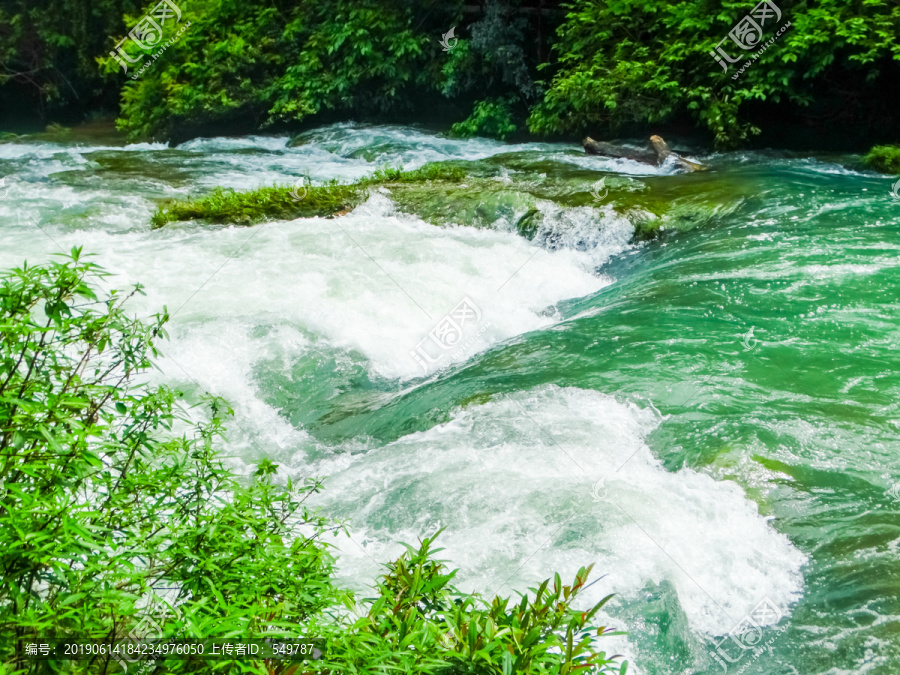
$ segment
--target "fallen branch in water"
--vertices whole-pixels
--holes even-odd
[[[642,163],[661,166],[669,156],[674,157],[674,161],[683,169],[690,172],[708,170],[707,166],[685,159],[672,151],[661,137],[653,134],[650,138],[651,151],[632,150],[601,141],[596,141],[589,137],[585,138],[583,142],[584,149],[587,154],[617,158],[628,159]]]

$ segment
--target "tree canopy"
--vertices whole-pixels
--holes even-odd
[[[246,133],[263,129],[286,129],[338,119],[430,121],[438,114],[461,135],[600,135],[669,125],[703,134],[721,148],[749,143],[758,132],[777,138],[785,127],[804,127],[809,136],[842,135],[857,142],[895,142],[900,76],[900,6],[886,0],[786,0],[763,2],[720,0],[686,3],[659,0],[486,0],[482,3],[394,0],[180,0],[181,22],[164,26],[162,38],[140,45],[127,38],[122,48],[129,63],[109,55],[157,4],[142,5],[132,0],[39,0],[0,1],[0,95],[6,120],[40,113],[45,121],[67,121],[99,110],[118,115],[119,126],[135,138],[179,140],[203,133]],[[440,40],[453,28],[455,36],[446,47]]]

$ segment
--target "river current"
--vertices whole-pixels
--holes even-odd
[[[464,589],[500,593],[524,590],[557,571],[570,579],[581,565],[596,565],[585,603],[615,592],[602,621],[629,633],[609,640],[609,650],[627,654],[636,673],[894,674],[900,672],[900,387],[897,352],[900,335],[900,200],[891,196],[892,179],[859,169],[851,156],[803,156],[771,151],[696,155],[713,170],[691,175],[586,155],[572,145],[452,140],[419,128],[341,124],[307,132],[294,144],[285,137],[201,138],[181,145],[132,144],[98,131],[0,142],[0,266],[36,263],[79,245],[112,274],[106,286],[145,285],[146,294],[131,305],[142,316],[169,308],[171,337],[153,380],[181,388],[192,401],[207,391],[227,398],[236,410],[226,451],[230,465],[244,475],[264,456],[277,461],[283,477],[328,476],[318,503],[329,515],[350,521],[351,538],[335,538],[343,581],[362,592],[401,545],[445,528],[438,541]],[[270,222],[252,227],[180,223],[152,231],[148,221],[159,199],[204,194],[217,185],[244,190],[275,183],[353,181],[386,164],[411,169],[433,161],[456,161],[474,176],[449,192],[423,187],[399,205],[388,189],[373,189],[367,201],[346,216]],[[643,201],[666,207],[666,229],[656,241],[637,243],[620,203],[639,210]],[[528,213],[535,225],[525,237],[516,230]]]

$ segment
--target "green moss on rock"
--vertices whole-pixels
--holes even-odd
[[[211,194],[200,199],[172,202],[160,207],[151,219],[151,226],[155,229],[172,222],[200,219],[215,223],[229,223],[247,225],[271,219],[292,219],[302,217],[329,217],[353,207],[362,199],[364,191],[358,187],[332,183],[321,186],[308,187],[303,198],[298,200],[290,186],[277,186],[260,188],[249,192],[241,192],[219,187]]]
[[[364,201],[368,194],[367,188],[382,185],[419,183],[434,181],[459,182],[467,175],[461,167],[429,164],[415,170],[406,171],[396,168],[383,168],[353,184],[339,184],[334,181],[318,186],[308,186],[300,190],[290,186],[276,185],[245,192],[219,187],[210,194],[201,198],[167,202],[161,205],[151,218],[151,226],[154,230],[175,221],[203,220],[214,223],[225,223],[248,225],[268,220],[320,217],[330,217],[344,213]]]

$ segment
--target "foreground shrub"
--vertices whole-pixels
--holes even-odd
[[[138,386],[134,378],[149,367],[155,341],[163,335],[164,314],[145,324],[126,315],[120,294],[98,297],[86,281],[104,272],[74,252],[70,262],[14,270],[0,277],[0,556],[0,655],[13,672],[41,672],[22,652],[23,640],[54,636],[87,639],[121,639],[137,624],[141,600],[151,588],[175,589],[172,601],[180,607],[180,623],[164,623],[165,634],[202,632],[209,637],[261,636],[269,630],[305,622],[333,601],[332,557],[318,541],[329,525],[303,506],[304,499],[319,487],[318,481],[276,488],[271,481],[272,466],[262,465],[250,485],[241,484],[222,466],[215,448],[228,407],[210,398],[211,419],[196,424],[175,404],[179,394],[168,389]],[[174,433],[175,423],[187,426],[183,435]],[[301,523],[309,535],[294,534]],[[106,662],[95,672],[106,672],[112,665]]]
[[[499,99],[481,101],[476,104],[472,113],[467,119],[452,126],[452,131],[455,135],[466,138],[476,136],[486,136],[505,140],[518,129],[513,119],[512,106],[509,100]]]
[[[139,664],[141,674],[227,672],[287,675],[316,672],[365,673],[520,673],[625,672],[624,663],[595,650],[595,640],[609,631],[588,626],[606,599],[584,612],[573,609],[590,571],[582,568],[571,586],[563,586],[558,576],[516,602],[461,593],[448,584],[455,575],[432,557],[431,538],[406,551],[377,582],[374,598],[360,601],[333,581],[333,557],[322,537],[340,528],[304,504],[322,486],[319,480],[276,485],[277,465],[262,461],[249,481],[238,480],[219,462],[223,419],[232,413],[220,398],[207,397],[208,419],[200,422],[178,405],[180,394],[164,387],[148,387],[137,379],[151,364],[157,339],[164,338],[165,313],[145,323],[126,314],[124,304],[133,293],[98,295],[87,281],[106,274],[75,250],[67,261],[0,272],[0,673],[120,673],[123,667],[109,656],[88,661],[38,661],[24,653],[24,644],[52,637],[115,641],[146,632],[147,602],[156,594],[165,597],[153,637],[256,639],[280,636],[318,638],[323,658],[300,665],[236,659],[206,661],[191,657]]]
[[[424,539],[418,548],[409,547],[400,559],[388,566],[387,573],[379,579],[376,598],[367,605],[368,611],[358,617],[351,630],[330,636],[326,642],[326,652],[333,660],[331,665],[343,672],[404,672],[453,674],[474,673],[536,673],[547,674],[616,672],[625,675],[628,664],[595,649],[596,637],[615,634],[604,628],[590,629],[590,622],[611,596],[605,598],[586,611],[578,611],[571,606],[584,588],[591,568],[581,568],[571,586],[564,586],[558,574],[515,602],[499,597],[487,600],[478,595],[465,595],[450,584],[456,572],[447,570],[442,562],[431,558],[441,549],[432,549],[433,539]]]

